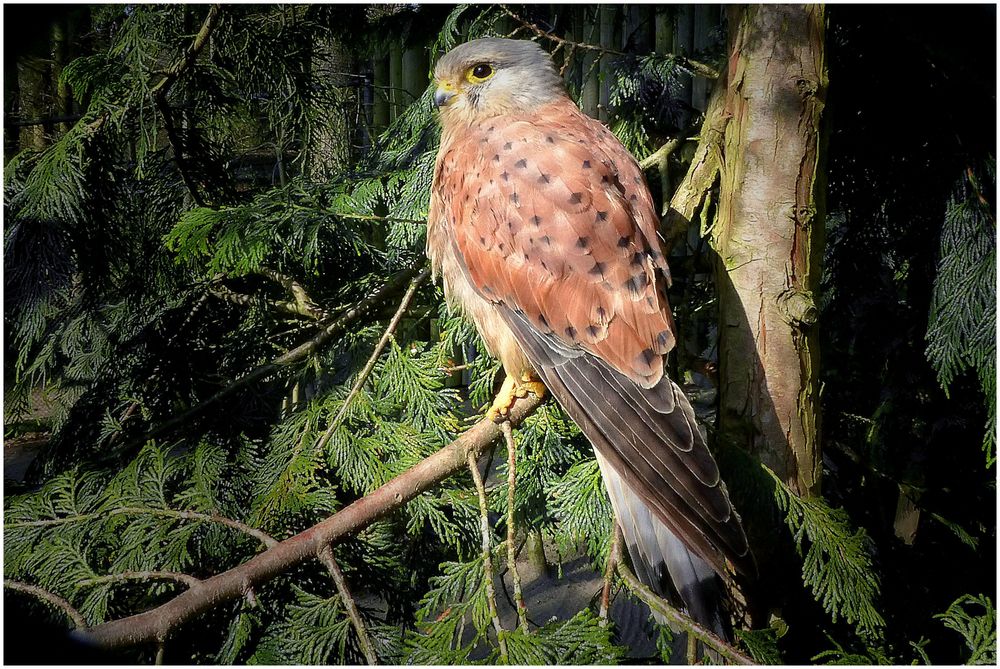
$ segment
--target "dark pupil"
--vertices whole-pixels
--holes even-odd
[[[492,73],[492,69],[490,65],[486,64],[479,64],[474,67],[473,71],[473,75],[478,78],[486,78]]]

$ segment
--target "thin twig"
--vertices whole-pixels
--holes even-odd
[[[567,46],[573,48],[579,48],[619,56],[625,56],[630,55],[623,52],[597,45],[567,40],[545,31],[536,25],[522,18],[513,12],[506,5],[500,5],[504,12],[513,19],[532,31],[536,36],[544,38],[561,46]],[[716,79],[720,76],[718,70],[707,64],[681,56],[662,54],[666,57],[671,57],[682,67],[688,70],[693,74],[708,79]]]
[[[375,649],[356,604],[348,588],[346,580],[335,558],[330,544],[325,544],[318,554],[318,558],[326,567],[334,581],[336,588],[350,620],[358,637],[359,644],[368,664],[375,667],[379,662]]]
[[[500,426],[504,436],[508,455],[508,484],[507,553],[508,569],[511,575],[514,601],[520,628],[528,632],[527,610],[522,591],[520,576],[516,564],[517,550],[515,541],[516,537],[515,506],[516,464],[516,444],[514,440],[512,428],[509,421],[504,420]]]
[[[482,547],[484,578],[488,608],[496,634],[500,653],[502,661],[506,664],[508,659],[508,652],[504,635],[504,630],[499,619],[494,584],[494,573],[491,555],[492,551],[487,501],[485,489],[480,473],[476,456],[470,452],[468,456],[468,464],[478,495],[480,511],[480,527],[482,538]]]
[[[172,113],[166,96],[180,76],[194,64],[199,54],[206,45],[218,21],[220,6],[216,4],[210,6],[204,21],[192,44],[188,46],[185,52],[167,71],[161,80],[150,90],[150,94],[163,120],[164,129],[172,149],[178,170],[197,206],[205,206],[205,202],[186,163],[183,144],[173,121]]]
[[[662,164],[662,161],[670,156],[683,142],[687,140],[686,133],[682,134],[668,140],[658,149],[655,152],[639,162],[640,168],[645,171]]]
[[[80,580],[74,585],[81,587],[111,582],[118,582],[132,580],[171,580],[185,585],[190,588],[199,586],[202,580],[184,573],[164,571],[125,571]]]
[[[614,582],[614,577],[617,564],[620,558],[621,543],[623,538],[621,529],[617,522],[615,522],[612,534],[612,538],[603,579],[603,584],[599,609],[599,617],[603,621],[607,621],[610,608],[611,594]]]
[[[83,630],[87,628],[87,623],[83,616],[65,599],[55,594],[36,586],[16,581],[5,579],[3,587],[16,591],[31,595],[62,610],[72,621],[76,629]]]
[[[166,433],[202,414],[225,398],[263,378],[288,370],[291,366],[305,359],[324,345],[334,336],[342,332],[350,324],[392,295],[404,284],[418,274],[425,261],[421,260],[395,277],[373,295],[361,301],[331,322],[327,323],[314,337],[270,362],[257,367],[202,402],[176,416],[165,421],[137,439],[135,443],[140,444]],[[429,275],[429,270],[424,270],[423,276]]]
[[[411,280],[409,287],[402,299],[397,310],[366,364],[361,371],[338,412],[316,445],[316,451],[320,451],[329,440],[346,414],[350,404],[358,393],[370,375],[383,351],[387,345],[421,283],[429,276],[430,270],[426,269]]]
[[[631,592],[648,605],[651,609],[665,618],[672,629],[685,632],[721,655],[734,664],[747,665],[755,664],[754,660],[693,620],[686,614],[672,606],[639,581],[633,572],[625,565],[624,561],[618,561],[617,572],[625,582]]]
[[[184,520],[196,520],[216,523],[230,527],[259,540],[266,548],[271,548],[278,544],[277,540],[263,532],[236,520],[215,514],[208,514],[194,511],[147,507],[122,507],[109,510],[60,518],[31,521],[15,521],[4,525],[5,532],[11,529],[30,527],[47,527],[86,521],[116,515],[149,515],[174,518]]]
[[[201,587],[187,590],[159,607],[122,619],[107,622],[78,633],[83,639],[104,648],[118,648],[151,642],[164,637],[175,627],[214,607],[243,595],[248,586],[266,582],[305,560],[314,559],[323,545],[331,543],[359,531],[403,506],[409,501],[467,466],[470,453],[475,458],[500,436],[500,428],[491,420],[483,419],[451,443],[363,498],[357,500],[327,519],[265,551],[243,564],[204,580]],[[516,401],[508,417],[517,426],[543,403],[536,396],[531,395]]]

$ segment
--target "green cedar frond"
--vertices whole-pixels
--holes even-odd
[[[985,200],[983,193],[992,194],[996,189],[995,164],[991,157],[977,176],[971,170],[956,184],[948,203],[941,235],[939,261],[927,331],[927,357],[937,372],[939,382],[946,393],[957,376],[968,370],[975,370],[985,397],[988,415],[983,445],[988,467],[995,463],[996,413],[996,240],[995,205]]]
[[[886,623],[876,607],[881,582],[872,566],[870,540],[863,529],[853,530],[845,510],[830,508],[821,497],[799,497],[769,469],[765,468],[775,482],[774,494],[779,508],[785,513],[785,521],[795,540],[797,550],[803,558],[802,574],[804,583],[811,589],[815,598],[833,619],[843,618],[867,636],[879,638]]]
[[[997,664],[996,639],[996,608],[989,597],[982,595],[965,595],[954,601],[944,613],[934,615],[947,627],[957,632],[963,637],[968,651],[967,664],[978,665],[993,665]]]

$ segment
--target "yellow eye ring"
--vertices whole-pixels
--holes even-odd
[[[470,68],[466,75],[466,79],[471,83],[476,84],[481,83],[492,77],[495,73],[493,67],[488,63],[479,63]]]

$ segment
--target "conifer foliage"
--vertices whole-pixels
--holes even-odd
[[[80,117],[65,130],[7,157],[4,175],[5,436],[14,437],[44,395],[50,437],[22,481],[9,481],[4,502],[4,573],[8,606],[68,628],[94,627],[161,606],[272,549],[407,472],[471,428],[491,400],[499,369],[469,324],[447,309],[424,264],[425,222],[439,133],[427,78],[434,58],[466,39],[497,34],[536,39],[551,52],[582,108],[599,99],[606,122],[639,159],[695,126],[700,113],[681,99],[692,78],[716,76],[723,41],[681,54],[655,52],[646,20],[665,26],[684,25],[681,10],[527,6],[143,5],[92,6],[79,54],[62,68],[59,81],[70,89]],[[186,663],[411,663],[614,664],[637,659],[598,603],[602,588],[637,605],[646,595],[606,566],[617,559],[612,512],[590,447],[568,417],[550,401],[515,428],[507,462],[502,441],[492,456],[425,490],[309,560],[297,562],[161,634],[157,644],[126,649],[128,660]],[[796,562],[795,590],[812,617],[801,625],[821,630],[831,642],[802,649],[796,619],[745,633],[721,657],[762,662],[868,659],[931,661],[923,642],[897,648],[888,637],[877,550],[856,517],[821,498],[799,499],[758,462],[744,460],[730,487],[777,518],[773,525]],[[995,184],[992,165],[960,182],[945,219],[927,354],[946,388],[964,369],[974,369],[988,398],[995,393],[995,315],[987,285],[995,281],[995,211],[982,203]],[[521,595],[509,549],[540,539],[550,562],[586,561],[597,579],[592,604],[548,621],[501,611],[496,602]],[[944,660],[995,661],[995,593],[961,591],[924,617],[965,644]],[[714,308],[700,250],[677,257],[673,300],[680,315]],[[683,155],[661,160],[661,203],[685,168]],[[671,659],[671,631],[650,619],[662,661]],[[632,28],[605,36],[609,16]],[[690,341],[706,336],[678,318]]]

